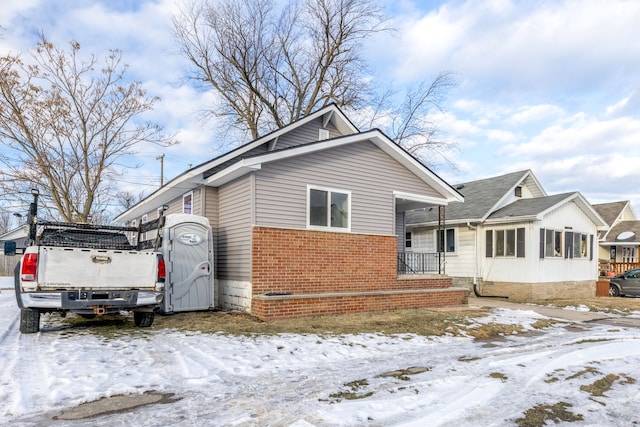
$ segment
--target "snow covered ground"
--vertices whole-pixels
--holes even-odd
[[[602,324],[558,325],[544,331],[510,336],[487,342],[476,342],[470,338],[448,337],[387,336],[379,334],[337,336],[291,335],[252,338],[171,331],[138,331],[119,338],[106,338],[83,332],[55,329],[25,336],[18,332],[19,317],[12,290],[0,291],[0,425],[25,426],[163,426],[167,425],[188,426],[492,426],[513,425],[536,405],[553,405],[566,401],[566,410],[583,418],[572,425],[625,426],[640,423],[640,329],[608,326]],[[149,391],[174,394],[175,402],[153,404],[127,412],[76,421],[55,420],[55,416],[82,403],[117,395],[140,394]],[[519,323],[528,327],[544,316],[528,311],[496,309],[481,322]],[[588,386],[609,381],[612,385],[601,397]]]

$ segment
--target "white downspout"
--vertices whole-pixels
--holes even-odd
[[[467,225],[469,229],[474,230],[474,254],[473,252],[474,264],[473,285],[475,286],[477,285],[478,265],[478,258],[477,254],[478,238],[477,227],[472,226],[470,222],[468,220]]]

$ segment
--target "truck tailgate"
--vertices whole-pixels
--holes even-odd
[[[157,275],[157,254],[153,252],[86,249],[42,246],[39,248],[37,280],[41,290],[82,289],[154,289]]]

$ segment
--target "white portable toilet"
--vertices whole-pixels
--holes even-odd
[[[165,224],[162,230],[162,239],[161,250],[164,256],[166,269],[165,297],[160,311],[167,313],[190,311],[208,310],[214,308],[214,255],[212,231],[208,219],[202,216],[187,214],[170,214],[165,216]]]

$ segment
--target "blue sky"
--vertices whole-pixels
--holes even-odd
[[[512,0],[453,1],[383,0],[397,33],[380,35],[364,47],[377,79],[403,85],[430,78],[444,70],[455,72],[459,85],[448,94],[444,114],[437,117],[441,127],[459,147],[451,156],[458,170],[442,167],[434,171],[453,184],[531,168],[549,194],[578,190],[593,203],[629,200],[640,215],[640,49],[640,2],[613,0],[516,1]],[[214,137],[213,124],[200,122],[197,112],[209,105],[216,95],[199,92],[180,82],[186,62],[175,54],[170,17],[177,9],[175,0],[137,1],[41,0],[4,0],[0,19],[5,35],[0,41],[0,53],[19,52],[33,47],[40,29],[56,44],[76,39],[84,52],[96,54],[119,47],[130,67],[130,77],[143,82],[149,93],[163,99],[148,117],[165,125],[170,132],[176,132],[181,144],[168,149],[144,147],[136,159],[144,167],[128,172],[121,185],[133,191],[152,191],[159,183],[159,153],[165,153],[165,181],[194,165],[218,155],[223,143]]]

